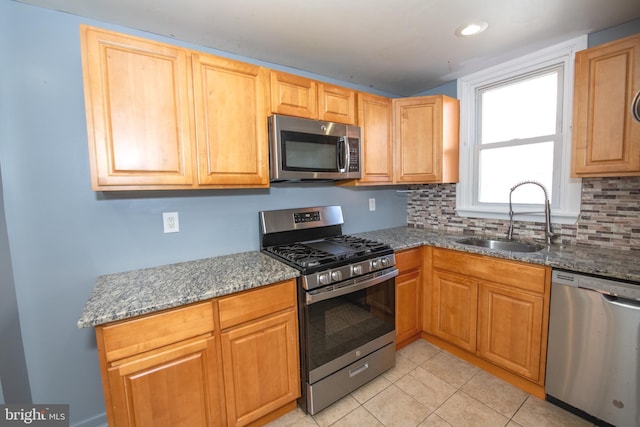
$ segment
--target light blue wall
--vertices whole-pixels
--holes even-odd
[[[341,204],[345,214],[345,232],[351,233],[406,224],[406,197],[392,189],[343,189],[326,185],[275,187],[267,190],[128,193],[95,193],[91,191],[84,110],[78,24],[84,23],[165,41],[169,40],[70,15],[4,0],[0,0],[0,36],[4,41],[1,45],[0,156],[6,224],[27,367],[33,401],[37,403],[70,403],[72,424],[96,425],[103,421],[104,406],[93,330],[76,329],[76,322],[98,275],[187,260],[259,249],[257,211],[308,205]],[[179,211],[181,233],[163,235],[161,215],[165,211]],[[367,200],[376,197],[377,210],[369,213]],[[7,389],[6,377],[1,383]]]
[[[2,178],[2,169],[0,166],[0,344],[0,381],[0,403],[10,403],[31,402],[31,396],[18,311],[18,307],[7,231],[3,199]]]

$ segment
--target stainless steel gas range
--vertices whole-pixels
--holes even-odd
[[[261,251],[299,270],[301,274],[298,283],[301,377],[302,396],[298,404],[313,415],[395,365],[395,278],[398,273],[392,248],[387,244],[342,234],[343,217],[340,205],[259,212]]]

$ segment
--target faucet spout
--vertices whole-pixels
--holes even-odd
[[[511,240],[513,236],[513,220],[514,212],[512,206],[512,194],[515,189],[525,184],[533,184],[539,186],[543,190],[544,194],[545,235],[546,244],[551,246],[553,238],[556,237],[552,229],[551,216],[550,201],[546,187],[542,184],[536,181],[527,180],[519,183],[511,187],[509,195],[509,226],[507,235],[507,239]]]

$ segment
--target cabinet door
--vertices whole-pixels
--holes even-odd
[[[575,81],[572,172],[574,176],[623,176],[640,175],[640,123],[632,119],[632,104],[634,96],[640,91],[640,35],[631,37],[576,53]]]
[[[107,371],[110,386],[113,415],[114,426],[154,426],[186,426],[212,426],[223,425],[225,416],[221,409],[214,337],[205,337],[187,341],[151,352],[145,353],[111,364]]]
[[[195,118],[197,133],[198,167],[198,182],[201,186],[222,187],[267,187],[269,183],[268,158],[268,132],[267,128],[268,100],[268,71],[261,67],[208,55],[204,55],[192,53]]]
[[[433,295],[432,326],[433,334],[461,348],[472,352],[476,352],[476,340],[478,284],[475,280],[452,273],[433,269],[432,276]]]
[[[394,155],[395,167],[395,181],[400,183],[458,182],[459,106],[458,100],[439,95],[397,99],[393,100],[393,117],[395,151]]]
[[[356,99],[355,91],[342,87],[323,83],[318,84],[318,118],[321,120],[350,124],[355,124],[356,118],[355,97]]]
[[[363,93],[358,93],[358,124],[361,128],[362,151],[363,157],[362,176],[358,184],[376,184],[393,183],[393,148],[391,136],[392,104],[389,98]]]
[[[229,425],[245,425],[277,409],[299,397],[300,393],[298,342],[296,311],[292,308],[273,315],[250,322],[223,332],[221,337],[223,360],[226,403]]]
[[[492,284],[481,282],[480,287],[478,336],[479,355],[484,358],[500,366],[541,384],[543,379],[540,378],[540,364],[543,330],[543,297],[530,294]]]
[[[271,112],[305,118],[314,119],[318,119],[317,100],[317,84],[315,81],[302,77],[280,72],[271,71],[270,75],[271,89]]]
[[[192,129],[189,98],[187,50],[138,38],[81,26],[82,57],[92,186],[95,191],[104,190],[188,186],[193,182],[192,163]]]
[[[396,279],[396,343],[400,344],[404,341],[421,333],[421,295],[422,273],[420,269],[400,274]]]

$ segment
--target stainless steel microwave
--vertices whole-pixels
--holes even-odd
[[[269,116],[270,174],[271,181],[337,180],[350,179],[357,179],[361,177],[361,132],[358,126],[279,115]]]

